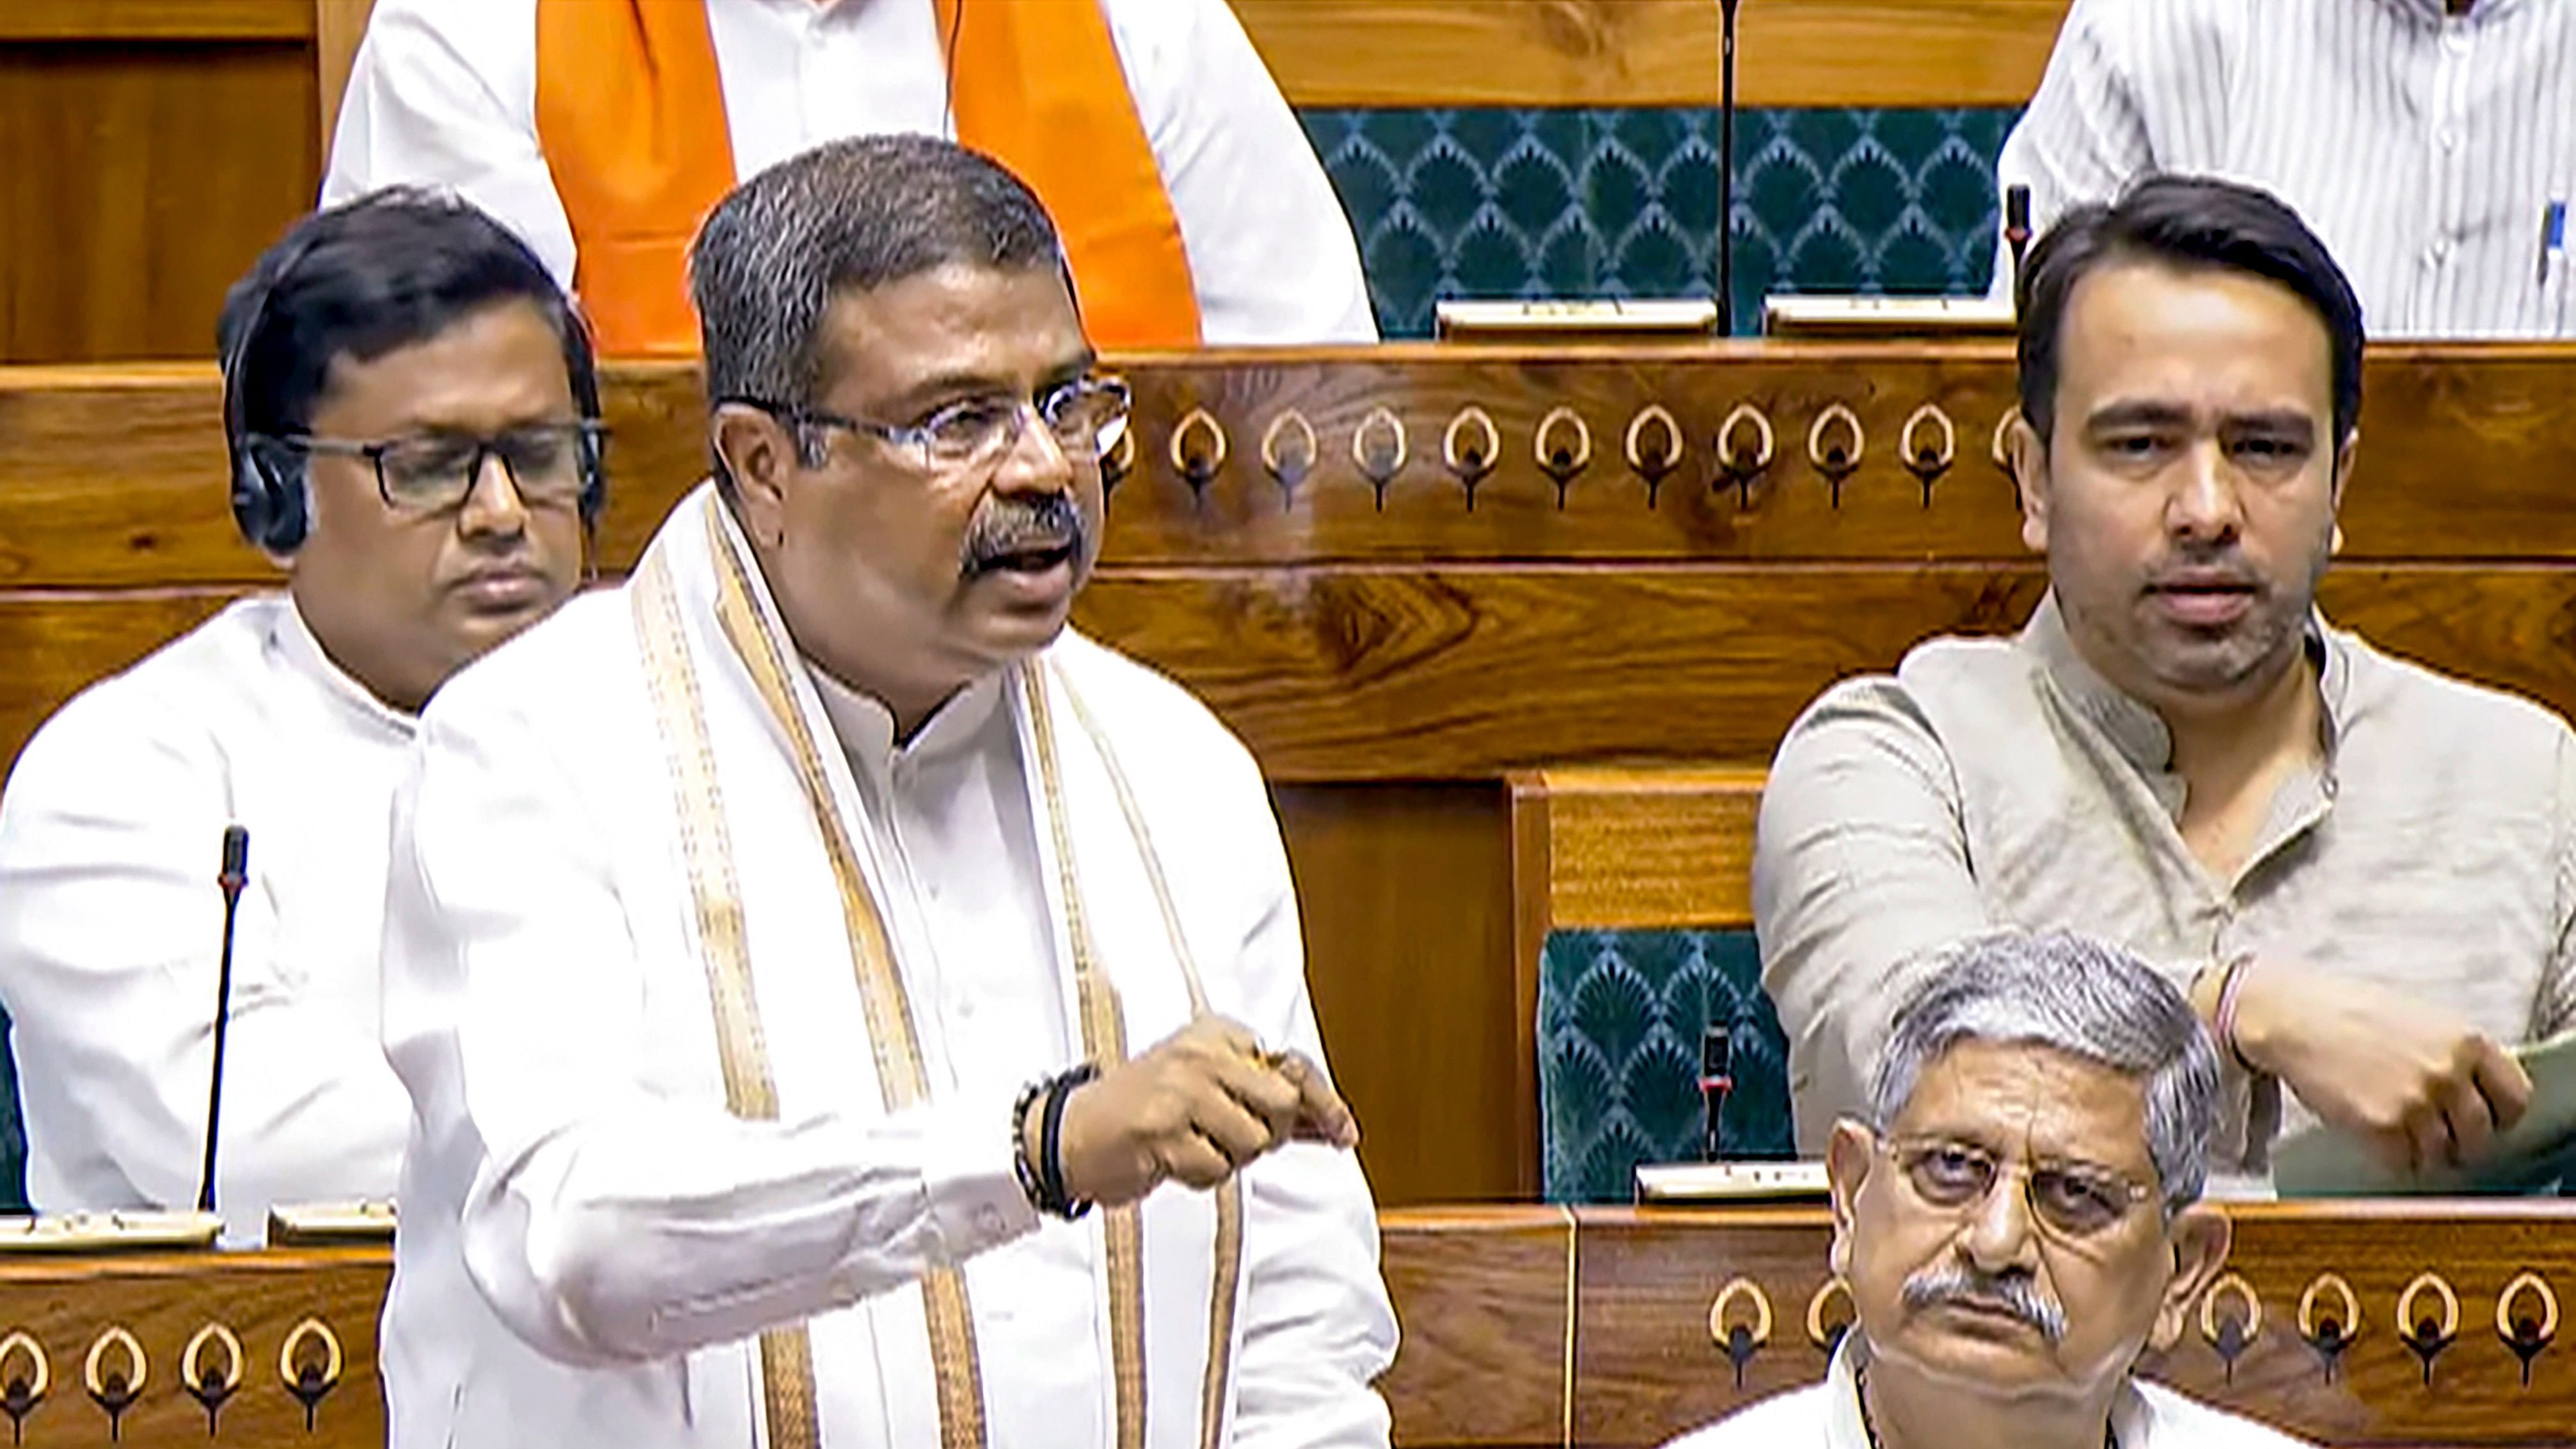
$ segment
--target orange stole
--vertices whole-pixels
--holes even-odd
[[[719,74],[703,0],[538,0],[536,128],[578,249],[576,287],[606,355],[693,355],[700,339],[686,291],[686,252],[699,223],[736,181]],[[1093,341],[1111,348],[1187,347],[1200,341],[1199,314],[1180,230],[1126,82],[1108,25],[1097,4],[1044,0],[933,0],[943,43],[954,58],[948,85],[959,141],[1008,165],[1039,195],[1058,225]]]

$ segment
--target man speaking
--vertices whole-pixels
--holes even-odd
[[[1287,865],[1254,761],[1177,686],[1063,629],[1100,547],[1102,455],[1126,423],[1124,388],[1096,372],[1053,225],[1029,190],[990,161],[934,139],[888,136],[826,145],[757,176],[719,204],[693,247],[717,476],[677,506],[625,587],[592,596],[442,692],[397,808],[387,926],[386,1047],[417,1108],[383,1348],[395,1446],[1384,1445],[1387,1411],[1370,1388],[1395,1342],[1351,1117],[1322,1068]]]

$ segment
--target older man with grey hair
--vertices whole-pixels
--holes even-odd
[[[1857,1449],[2009,1444],[2019,1449],[2284,1449],[2296,1441],[2133,1377],[2141,1353],[2176,1341],[2188,1307],[2222,1267],[2231,1238],[2227,1219],[2199,1202],[2219,1096],[2212,1043],[2184,997],[2149,965],[2117,947],[2069,934],[2004,933],[1967,939],[1925,962],[1925,983],[1902,1008],[1874,1072],[1868,1119],[1839,1121],[1827,1150],[1836,1226],[1831,1264],[1849,1287],[1857,1316],[1820,1386],[1778,1396],[1679,1441],[1671,1449],[1726,1449],[1802,1445]]]
[[[385,962],[386,1050],[415,1103],[383,1352],[394,1448],[993,1445],[1183,1449],[1386,1445],[1388,1412],[1371,1387],[1395,1347],[1353,1121],[1323,1068],[1284,853],[1255,762],[1210,713],[1170,682],[1064,629],[1100,547],[1103,457],[1126,423],[1125,389],[1095,366],[1052,222],[1028,187],[986,159],[926,137],[876,137],[824,146],[751,179],[714,209],[693,250],[717,476],[676,507],[624,587],[595,594],[441,692],[396,809]]]

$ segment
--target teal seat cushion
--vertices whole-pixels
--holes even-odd
[[[1761,988],[1759,953],[1751,930],[1557,931],[1545,941],[1540,966],[1537,1012],[1544,1196],[1553,1203],[1631,1202],[1637,1164],[1701,1159],[1705,1108],[1698,1087],[1703,1035],[1714,1023],[1729,1035],[1733,1087],[1721,1108],[1721,1131],[1731,1157],[1778,1159],[1796,1155],[1786,1073],[1786,1042],[1771,1002]]]
[[[1718,113],[1709,107],[1505,108],[1304,109],[1300,116],[1354,226],[1381,332],[1390,339],[1429,336],[1438,299],[1711,296],[1716,275]],[[1999,226],[1995,163],[2017,108],[1780,108],[1743,111],[1735,135],[1733,311],[1739,333],[1758,331],[1762,298],[1775,292],[1983,294],[1989,284]]]

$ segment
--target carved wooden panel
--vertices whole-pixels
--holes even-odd
[[[2557,1202],[2475,1203],[2232,1204],[2238,1245],[2218,1288],[2195,1308],[2184,1340],[2147,1370],[2175,1387],[2320,1442],[2346,1445],[2566,1443],[2576,1423],[2576,1370],[2554,1305],[2576,1282],[2576,1214]],[[1702,1210],[1576,1209],[1572,1442],[1600,1446],[1651,1446],[1766,1395],[1819,1380],[1835,1333],[1851,1319],[1847,1296],[1827,1286],[1828,1223],[1822,1208]],[[1462,1352],[1448,1305],[1479,1279],[1466,1268],[1432,1300],[1411,1287],[1449,1229],[1429,1214],[1387,1214],[1386,1260],[1407,1342],[1388,1389],[1406,1391],[1408,1444],[1565,1442],[1548,1411],[1524,1406],[1508,1424],[1435,1414],[1416,1389]],[[1531,1317],[1498,1342],[1491,1319],[1476,1323],[1472,1342],[1498,1380],[1544,1381],[1562,1341],[1558,1324]],[[1519,1209],[1531,1236],[1557,1221],[1558,1208]],[[1542,1288],[1519,1281],[1514,1290],[1533,1302]],[[1496,1235],[1501,1224],[1487,1217],[1476,1230]]]
[[[234,1444],[272,1449],[382,1449],[386,1427],[377,1371],[377,1321],[391,1265],[381,1249],[46,1258],[19,1257],[0,1262],[0,1414],[26,1449],[65,1449],[114,1443],[138,1449]]]
[[[1992,457],[1995,430],[2013,404],[2012,355],[2004,344],[1728,344],[1644,348],[1570,347],[1541,351],[1414,345],[1363,349],[1220,352],[1113,360],[1137,393],[1135,439],[1112,497],[1108,565],[1130,567],[1469,561],[1912,562],[2025,559],[2011,487]],[[0,369],[0,583],[75,587],[266,580],[271,571],[230,533],[217,389],[208,367]],[[2559,404],[2576,348],[2530,343],[2376,348],[2370,363],[2361,460],[2344,509],[2347,561],[2576,559],[2576,511],[2563,506],[2576,466],[2576,414]],[[624,568],[674,499],[706,470],[702,402],[692,367],[635,365],[610,370],[612,504],[602,535],[604,565]],[[1935,472],[1916,454],[1951,459]]]

